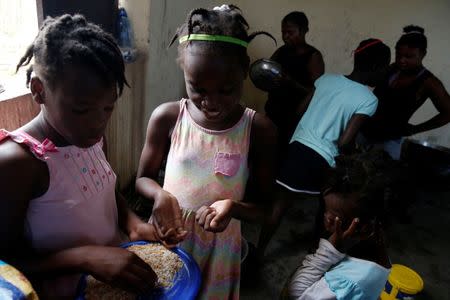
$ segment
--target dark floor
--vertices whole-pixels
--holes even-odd
[[[399,263],[410,267],[419,273],[424,281],[425,287],[423,291],[416,299],[439,300],[450,300],[450,240],[449,236],[450,224],[450,192],[416,192],[417,199],[411,208],[412,223],[407,225],[394,222],[390,227],[387,233],[389,246],[389,252],[392,263]],[[316,208],[316,201],[312,199],[305,199],[294,205],[285,217],[274,239],[268,247],[263,265],[258,273],[248,281],[252,283],[243,284],[241,288],[241,299],[278,299],[280,292],[288,277],[297,267],[301,262],[311,244],[311,231]],[[243,234],[249,241],[256,242],[258,228],[248,224],[243,224]]]

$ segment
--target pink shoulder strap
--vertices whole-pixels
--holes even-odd
[[[22,131],[18,130],[11,132],[4,129],[0,129],[0,141],[1,141],[8,137],[17,143],[27,145],[32,153],[39,159],[45,159],[45,154],[48,152],[58,152],[57,147],[49,139],[45,139],[42,143],[37,140],[33,137],[26,133]]]

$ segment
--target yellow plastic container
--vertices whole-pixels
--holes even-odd
[[[422,278],[413,270],[405,266],[397,264],[392,264],[391,272],[386,283],[385,288],[380,297],[383,300],[401,300],[406,299],[410,300],[414,299],[414,296],[419,293],[423,289],[424,285]]]

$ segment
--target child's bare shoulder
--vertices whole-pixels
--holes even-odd
[[[0,142],[0,167],[2,168],[10,165],[14,165],[18,166],[23,163],[28,163],[34,160],[31,154],[27,151],[25,147],[11,140],[7,140]]]
[[[169,136],[175,125],[177,120],[180,109],[180,101],[173,101],[161,104],[153,110],[150,119],[148,123],[147,132],[147,136],[153,138],[154,140],[155,136],[162,137]]]
[[[170,102],[166,102],[162,104],[161,104],[157,107],[155,109],[152,113],[151,118],[154,122],[168,124],[175,123],[178,117],[178,116],[180,109],[180,101],[172,101]]]
[[[27,184],[27,180],[31,184],[35,178],[38,178],[46,174],[47,171],[45,163],[38,160],[31,154],[27,147],[10,140],[0,142],[0,177],[2,182],[13,184],[18,180],[19,180],[22,186]]]

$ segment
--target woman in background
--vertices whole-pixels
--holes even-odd
[[[271,59],[279,63],[282,67],[283,72],[290,78],[307,89],[301,92],[287,80],[280,83],[279,87],[269,93],[265,108],[266,115],[273,121],[278,128],[279,136],[279,147],[283,154],[286,150],[292,135],[298,122],[298,117],[296,113],[296,109],[301,101],[305,98],[308,90],[312,90],[314,85],[314,81],[324,73],[324,64],[321,52],[306,42],[305,36],[309,29],[309,23],[306,15],[302,12],[294,11],[285,16],[282,21],[282,37],[285,44],[281,47],[272,55]]]
[[[382,144],[385,151],[389,153],[392,158],[398,160],[400,156],[402,142],[405,137],[444,126],[450,122],[450,97],[441,81],[423,66],[422,62],[427,52],[427,40],[422,27],[411,25],[404,28],[404,33],[396,43],[396,58],[383,82],[377,86],[374,92],[379,101],[376,113],[363,127],[363,134],[367,144]],[[422,123],[415,125],[409,123],[410,118],[424,103],[429,97],[438,112],[434,117]]]

